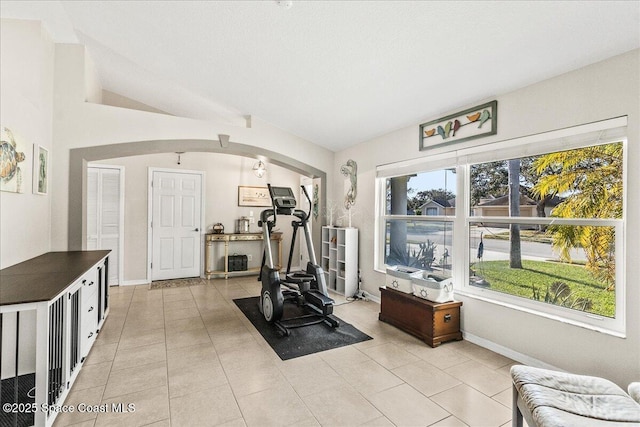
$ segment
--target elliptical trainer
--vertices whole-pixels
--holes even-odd
[[[285,336],[290,334],[289,329],[312,325],[324,322],[333,327],[338,327],[339,323],[332,315],[334,301],[328,295],[323,269],[317,263],[312,241],[308,220],[311,212],[311,201],[304,186],[301,187],[305,196],[309,202],[310,208],[308,213],[296,208],[296,200],[291,187],[273,187],[267,184],[272,202],[272,208],[261,212],[259,224],[263,231],[264,250],[260,275],[258,279],[262,282],[262,286],[259,303],[259,308],[264,317],[269,323],[273,323]],[[285,277],[281,279],[279,270],[274,267],[273,257],[270,242],[272,229],[276,224],[278,214],[296,217],[291,223],[293,230],[290,252]],[[297,232],[299,227],[303,228],[310,261],[306,264],[306,271],[298,272],[290,272],[293,251]],[[308,308],[311,313],[301,316],[282,319],[285,301],[295,301],[298,305]]]

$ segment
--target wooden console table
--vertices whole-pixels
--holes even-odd
[[[228,271],[229,249],[231,243],[238,242],[263,242],[263,233],[236,233],[234,234],[205,234],[205,269],[204,274],[208,280],[215,275],[224,275],[225,280],[230,274],[237,273],[243,274],[250,273],[259,273],[260,267],[249,268],[243,271]],[[214,270],[213,251],[213,245],[216,243],[224,243],[224,270]],[[276,268],[280,269],[282,256],[282,233],[274,233],[270,235],[271,241],[277,242],[278,246],[278,264]]]
[[[460,308],[462,302],[435,303],[406,293],[380,286],[381,296],[381,311],[379,315],[379,319],[419,338],[432,347],[436,347],[443,342],[454,340],[462,340],[462,335],[460,331]]]

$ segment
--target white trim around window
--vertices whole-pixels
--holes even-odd
[[[626,198],[629,185],[626,178],[627,161],[626,116],[612,119],[490,144],[482,144],[411,160],[378,166],[376,170],[375,194],[376,212],[374,266],[376,271],[385,272],[386,221],[392,220],[453,222],[453,253],[466,255],[454,257],[452,269],[456,292],[461,295],[601,332],[620,337],[626,337],[625,261],[626,237]],[[604,144],[618,141],[623,141],[623,219],[576,219],[511,217],[508,222],[520,224],[557,224],[610,226],[615,227],[616,280],[615,297],[616,310],[615,318],[609,318],[481,288],[469,284],[469,227],[472,222],[505,223],[505,217],[474,217],[470,215],[470,195],[469,170],[471,164],[532,156],[551,152]],[[386,182],[387,178],[456,167],[456,216],[386,215]]]

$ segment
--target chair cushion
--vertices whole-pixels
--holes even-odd
[[[510,370],[513,382],[521,398],[530,411],[535,422],[540,426],[575,425],[599,425],[595,420],[626,423],[640,423],[640,405],[630,397],[619,387],[610,381],[596,377],[577,375],[524,366],[516,365]],[[581,418],[585,422],[578,422]]]
[[[534,418],[537,427],[543,427],[625,427],[638,427],[640,424],[636,422],[628,422],[600,420],[588,417],[581,416],[554,408],[548,407],[537,407]]]
[[[628,392],[631,397],[637,402],[640,403],[640,382],[634,382],[628,385]]]

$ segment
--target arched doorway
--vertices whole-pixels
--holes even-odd
[[[323,206],[326,195],[326,173],[318,169],[282,154],[244,144],[229,142],[225,148],[216,140],[152,140],[70,149],[69,182],[68,241],[68,250],[83,250],[86,239],[86,193],[87,163],[96,161],[133,156],[179,152],[196,153],[218,153],[232,155],[252,159],[263,159],[269,163],[299,174],[303,176],[316,179],[320,184],[319,205]],[[320,235],[312,237],[315,244],[319,246]],[[315,228],[320,231],[320,226]]]

